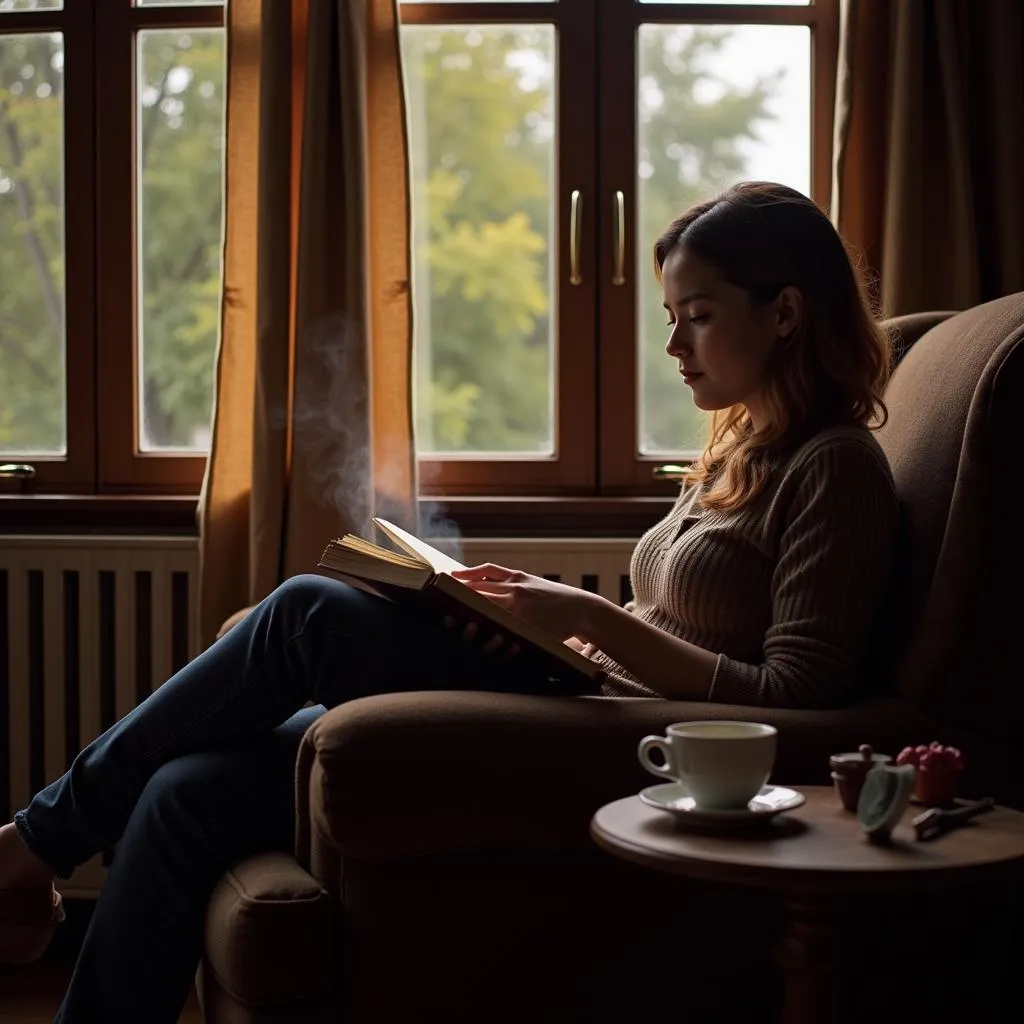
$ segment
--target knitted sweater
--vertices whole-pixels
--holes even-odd
[[[780,461],[763,493],[743,510],[726,513],[702,508],[700,486],[685,487],[670,513],[642,537],[633,553],[630,570],[634,600],[626,607],[639,618],[719,656],[706,700],[747,705],[810,708],[836,707],[848,702],[860,689],[866,645],[892,576],[900,520],[895,487],[884,455],[867,428],[844,427],[825,430]],[[609,671],[602,693],[617,696],[661,696],[590,644],[583,652]]]

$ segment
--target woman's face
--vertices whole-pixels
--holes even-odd
[[[665,351],[676,360],[685,383],[692,389],[695,405],[706,411],[724,409],[740,403],[746,407],[757,430],[764,426],[763,394],[765,389],[769,359],[780,338],[788,336],[798,326],[800,311],[799,291],[785,287],[776,299],[765,305],[754,304],[746,291],[724,280],[716,270],[679,246],[670,253],[662,268],[663,297],[671,331]]]

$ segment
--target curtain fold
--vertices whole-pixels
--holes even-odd
[[[414,529],[416,484],[412,407],[412,331],[410,289],[410,197],[396,0],[233,0],[228,7],[228,59],[224,294],[211,449],[200,504],[200,629],[203,645],[210,643],[225,617],[267,595],[283,578],[312,569],[328,538],[349,531],[369,536],[371,515],[382,514]]]
[[[993,0],[842,0],[840,57],[837,90],[832,216],[841,233],[863,256],[877,280],[884,314],[895,315],[931,309],[963,308],[1024,288],[1024,17],[1022,4]]]

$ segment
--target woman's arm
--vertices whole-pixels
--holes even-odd
[[[631,673],[647,687],[666,698],[678,700],[707,700],[718,660],[716,654],[681,639],[638,618],[629,611],[598,595],[592,595],[595,599],[587,605],[581,633],[605,654]]]
[[[859,691],[864,657],[892,580],[901,517],[895,489],[883,456],[865,444],[846,441],[821,446],[799,467],[800,483],[786,516],[772,582],[773,621],[763,640],[763,661],[752,664],[723,655],[718,660],[709,695],[711,701],[765,706],[821,709],[845,706]]]

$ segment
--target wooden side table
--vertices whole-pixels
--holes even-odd
[[[808,798],[802,808],[776,818],[768,827],[742,833],[702,834],[681,830],[671,815],[643,804],[636,795],[605,805],[593,816],[590,833],[598,845],[614,855],[643,866],[693,879],[780,890],[784,899],[785,919],[779,959],[785,979],[784,1024],[822,1024],[841,1019],[837,999],[835,952],[838,917],[834,905],[835,897],[897,890],[901,892],[993,880],[1011,871],[1024,871],[1024,814],[1000,807],[932,841],[917,842],[909,822],[923,808],[912,806],[894,832],[892,846],[877,846],[865,840],[855,816],[841,808],[836,792],[830,787],[798,787]]]

